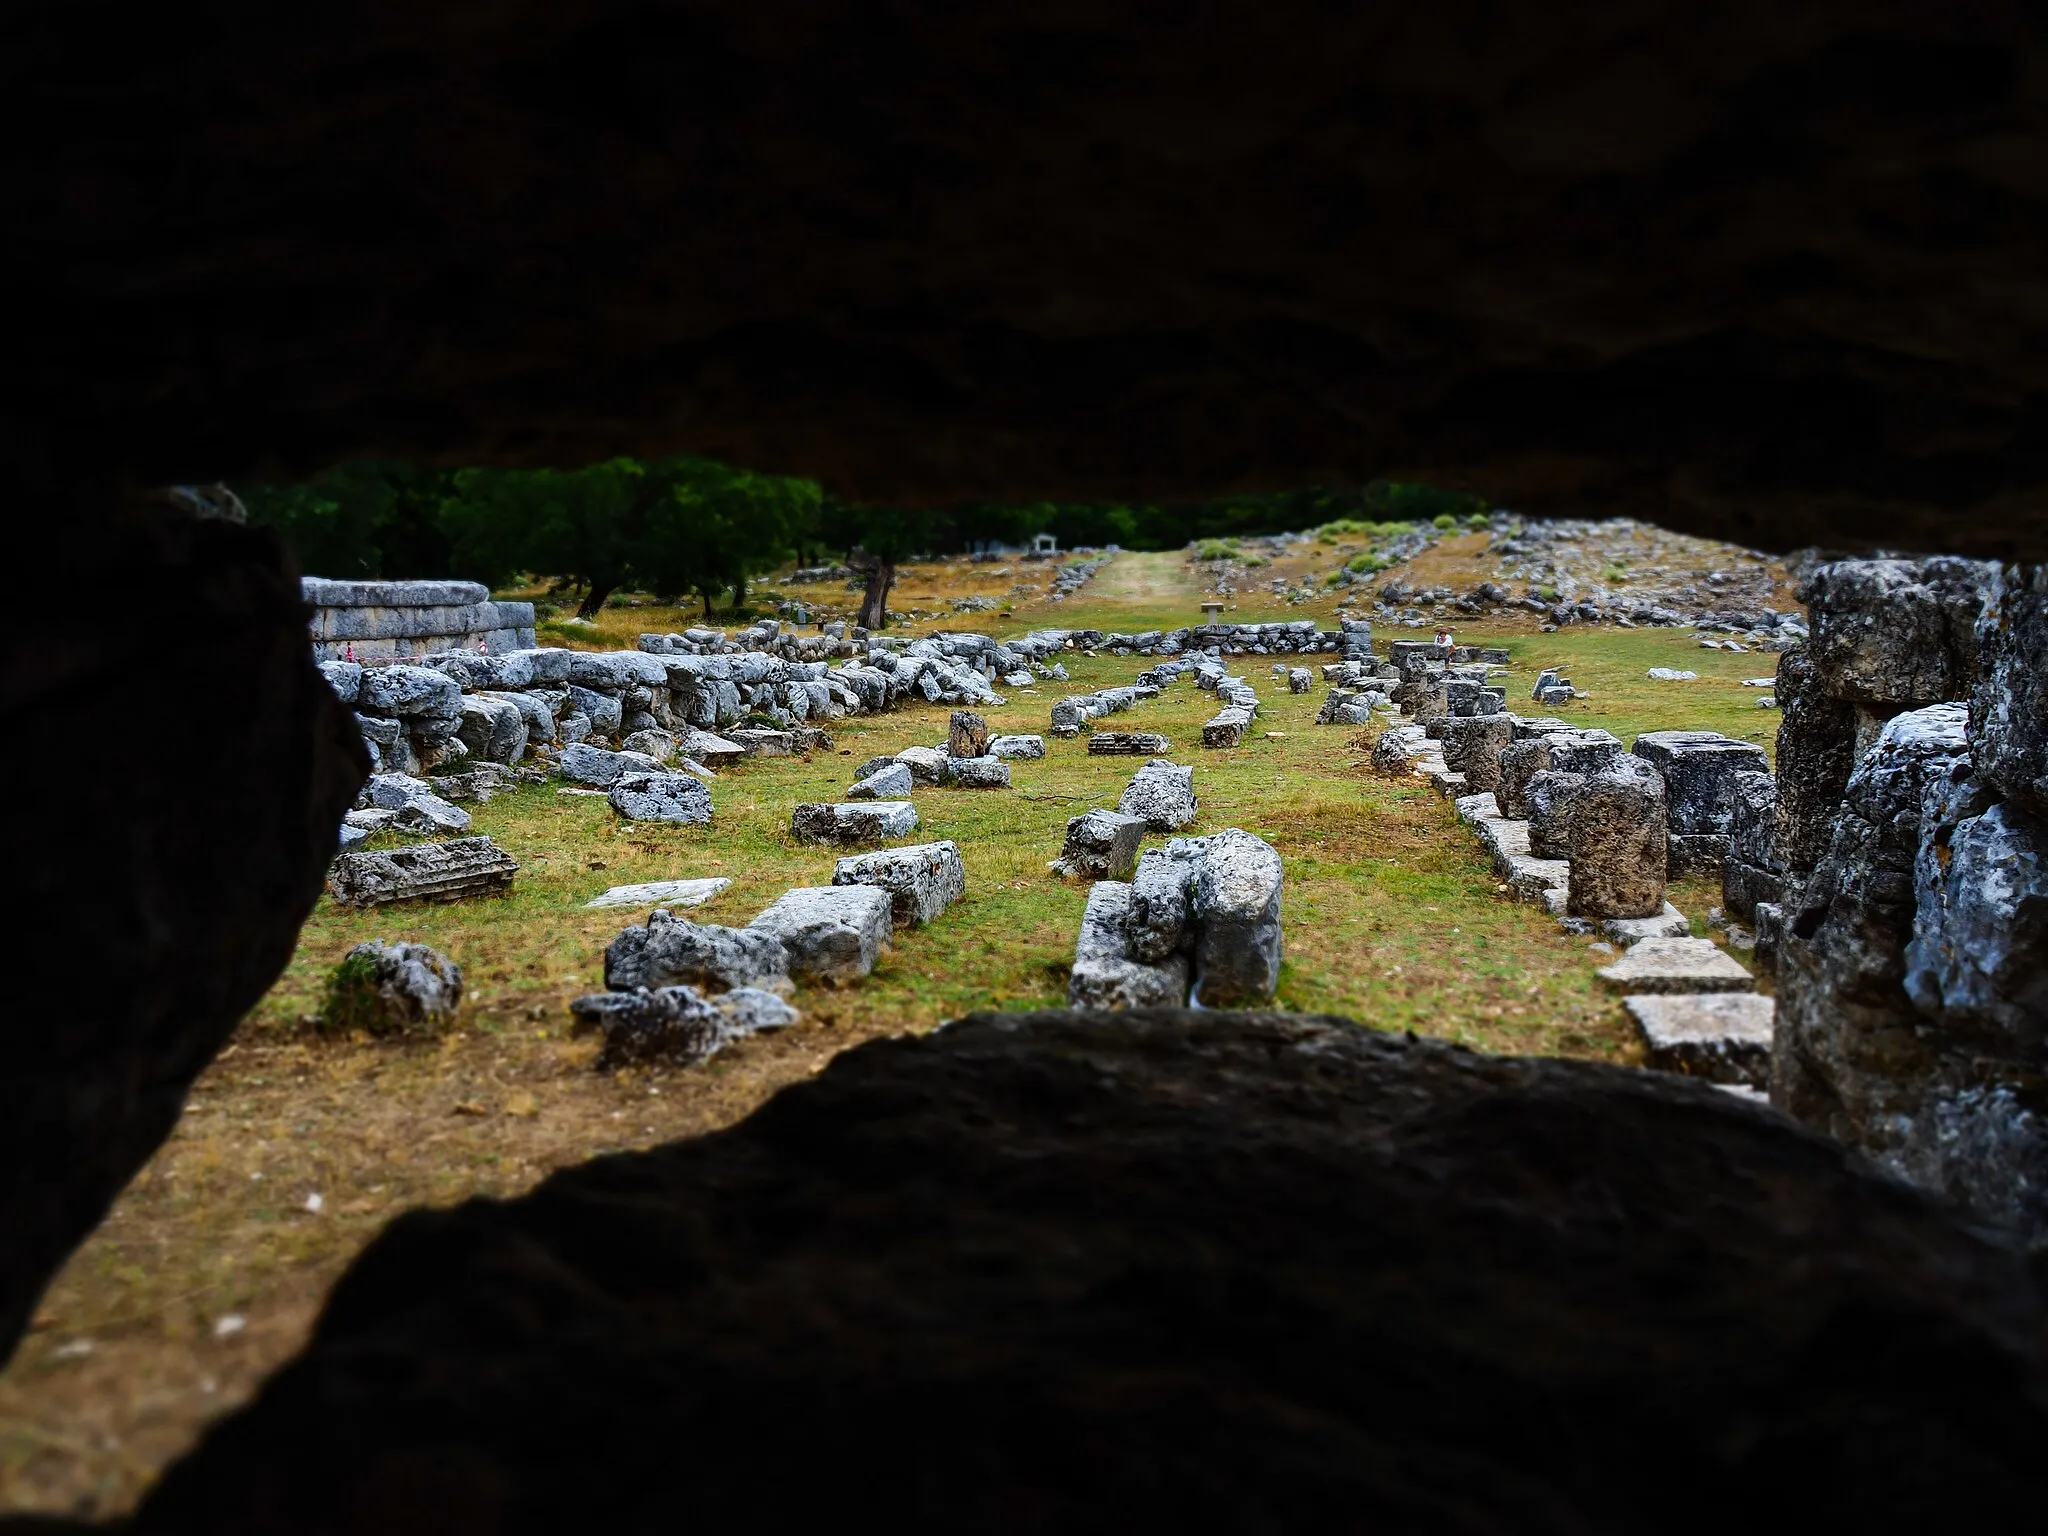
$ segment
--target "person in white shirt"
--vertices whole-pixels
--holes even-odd
[[[1434,643],[1440,655],[1440,660],[1447,671],[1451,665],[1455,654],[1455,644],[1451,631],[1447,628],[1438,628],[1434,638]]]

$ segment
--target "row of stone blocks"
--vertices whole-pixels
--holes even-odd
[[[492,654],[534,647],[535,614],[531,602],[491,602],[487,588],[477,583],[457,581],[340,581],[308,576],[302,580],[302,595],[311,608],[309,626],[316,657],[336,660],[351,654],[358,660],[421,655],[454,649],[474,649],[479,643]]]

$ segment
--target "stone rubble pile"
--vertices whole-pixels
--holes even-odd
[[[1283,870],[1278,852],[1256,835],[1232,828],[1205,837],[1177,838],[1140,858],[1129,883],[1101,879],[1091,887],[1080,930],[1069,988],[1071,1006],[1110,1008],[1201,1006],[1242,1008],[1270,1001],[1276,988],[1282,948],[1281,909]]]
[[[1110,560],[1108,554],[1084,560],[1067,562],[1056,570],[1047,596],[1047,602],[1061,602],[1085,585]]]

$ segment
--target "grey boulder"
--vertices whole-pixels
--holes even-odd
[[[701,781],[690,775],[667,773],[639,773],[620,778],[611,788],[607,801],[619,815],[630,821],[699,824],[711,821],[713,806],[709,790]]]
[[[330,974],[321,1014],[322,1027],[333,1031],[361,1029],[375,1036],[441,1027],[455,1019],[464,992],[461,968],[427,944],[374,941],[353,946]]]
[[[1198,813],[1198,803],[1192,787],[1193,767],[1175,764],[1164,758],[1153,758],[1135,774],[1121,793],[1118,809],[1122,814],[1142,818],[1150,830],[1157,832],[1177,832],[1191,823]]]
[[[893,759],[885,759],[881,765],[852,785],[846,792],[848,800],[897,800],[911,793],[913,782],[912,772],[908,765]]]
[[[1148,827],[1143,818],[1096,808],[1068,821],[1062,855],[1050,865],[1055,872],[1069,876],[1114,880],[1128,878],[1136,861],[1139,845]]]
[[[892,893],[868,884],[792,889],[755,918],[748,928],[775,937],[787,954],[789,973],[831,983],[851,982],[868,974],[890,938],[893,924]]]
[[[1069,984],[1069,1005],[1076,1008],[1121,1009],[1183,1006],[1187,1000],[1188,958],[1176,952],[1153,964],[1133,958],[1124,947],[1130,887],[1116,882],[1099,880],[1091,887],[1083,913]]]
[[[605,980],[608,990],[625,991],[679,984],[722,988],[787,984],[789,960],[776,936],[753,928],[737,929],[720,925],[698,924],[661,909],[654,911],[645,926],[628,927],[606,948]]]
[[[892,921],[896,927],[920,926],[934,920],[965,893],[965,868],[956,844],[948,840],[841,857],[834,866],[833,885],[869,885],[888,892],[892,902]]]

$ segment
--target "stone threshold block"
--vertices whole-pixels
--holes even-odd
[[[1667,900],[1660,914],[1651,917],[1606,919],[1599,926],[1603,936],[1625,948],[1650,938],[1682,938],[1691,936],[1690,921]]]
[[[1717,993],[1754,991],[1753,976],[1738,962],[1709,940],[1690,938],[1647,938],[1633,945],[1618,961],[1597,971],[1601,980],[1626,993]]]
[[[509,890],[519,865],[487,836],[471,836],[396,850],[360,851],[338,855],[329,873],[328,886],[333,898],[342,905],[366,906],[408,901],[452,901]]]
[[[1171,743],[1165,735],[1157,732],[1095,732],[1090,735],[1087,750],[1090,755],[1160,756],[1171,751]]]
[[[1491,790],[1457,797],[1454,802],[1454,809],[1461,822],[1476,828],[1483,823],[1502,819],[1494,794]]]
[[[1467,777],[1462,773],[1450,771],[1440,755],[1423,759],[1419,768],[1439,794],[1447,798],[1457,799],[1465,795],[1468,788]]]
[[[1648,1065],[1655,1069],[1695,1076],[1717,1084],[1768,1090],[1775,1011],[1775,1000],[1752,993],[1728,993],[1641,995],[1624,1000],[1646,1049]]]
[[[587,909],[652,906],[675,907],[691,907],[703,904],[730,886],[732,882],[727,876],[695,879],[679,879],[613,887],[582,905]]]
[[[896,927],[920,926],[932,921],[965,893],[964,863],[954,841],[942,841],[846,856],[836,862],[832,882],[834,886],[865,885],[888,891],[892,900],[892,921]]]
[[[876,801],[860,803],[805,803],[794,807],[791,823],[791,835],[801,841],[831,844],[875,843],[910,834],[919,824],[916,809],[909,801]]]

